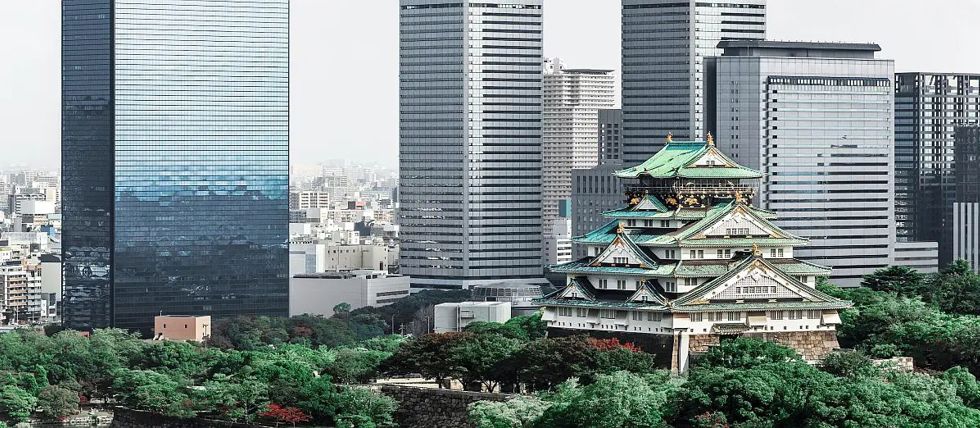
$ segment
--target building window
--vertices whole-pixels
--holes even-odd
[[[811,310],[807,311],[807,318],[810,319],[819,319],[821,316],[821,311],[817,310]]]
[[[673,293],[676,292],[676,284],[672,281],[667,281],[664,286],[665,290],[665,291]]]
[[[692,313],[691,316],[691,321],[694,322],[702,322],[703,320],[703,313]]]
[[[669,228],[670,226],[670,221],[666,220],[662,220],[660,223],[661,227],[664,228]]]
[[[625,290],[626,288],[626,280],[617,280],[617,289],[620,290]]]
[[[648,312],[647,315],[647,320],[650,321],[661,321],[663,317],[663,314],[659,312]]]
[[[564,307],[558,307],[557,310],[559,316],[568,316],[568,317],[572,316],[572,308]]]
[[[696,278],[685,278],[684,281],[684,285],[688,287],[698,286],[698,279]]]
[[[750,235],[749,230],[748,228],[730,228],[726,229],[726,235],[731,236],[746,236]]]
[[[803,311],[788,311],[788,318],[791,320],[799,320],[803,318]]]
[[[740,312],[727,312],[727,320],[730,321],[740,321],[742,317]]]
[[[587,317],[588,313],[588,309],[580,308],[576,308],[575,312],[577,317]]]
[[[607,279],[601,279],[597,282],[599,282],[599,288],[604,289],[608,288],[607,287],[608,281]]]
[[[615,319],[616,317],[616,312],[617,311],[613,310],[602,309],[601,311],[600,309],[600,317],[604,319]]]
[[[783,320],[784,316],[782,311],[770,311],[769,314],[769,318],[772,320]]]

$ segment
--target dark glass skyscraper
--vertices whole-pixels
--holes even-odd
[[[208,314],[218,318],[243,314],[285,316],[288,312],[288,0],[63,0],[63,172],[64,322],[67,327],[83,329],[110,326],[148,330],[155,314]]]

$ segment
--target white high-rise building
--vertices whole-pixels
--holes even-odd
[[[730,41],[721,43],[725,54],[713,60],[717,65],[716,83],[717,139],[719,148],[741,164],[762,171],[766,176],[759,194],[761,208],[777,213],[780,219],[775,223],[786,231],[808,238],[811,244],[796,251],[799,257],[815,263],[832,267],[831,279],[840,286],[857,286],[863,276],[907,259],[894,256],[896,239],[894,174],[894,61],[874,57],[881,47],[874,44],[818,43],[760,41]],[[935,259],[935,245],[902,249],[931,253]],[[915,266],[936,264],[916,260]]]
[[[543,209],[543,227],[546,233],[559,217],[559,205],[566,204],[572,194],[572,170],[594,168],[599,162],[599,141],[598,124],[600,110],[613,108],[615,104],[615,79],[611,70],[581,69],[567,69],[559,58],[545,61],[543,84],[542,149],[543,167],[542,175]]]
[[[400,182],[401,272],[412,277],[413,287],[456,288],[506,280],[543,282],[541,206],[541,129],[543,0],[509,0],[503,3],[462,1],[453,3],[436,0],[400,0]]]
[[[723,2],[713,2],[666,0],[622,0],[622,47],[624,139],[623,144],[624,161],[628,166],[642,163],[663,147],[666,135],[670,133],[678,141],[705,137],[707,130],[704,123],[708,114],[704,76],[705,70],[705,58],[722,54],[717,44],[724,40],[760,40],[766,37],[766,0],[734,0]]]

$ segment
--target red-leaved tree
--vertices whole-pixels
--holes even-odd
[[[591,346],[596,349],[602,351],[606,351],[618,349],[625,349],[634,352],[641,352],[640,348],[631,342],[621,343],[618,338],[601,339],[595,338],[589,338],[588,341]]]
[[[271,403],[267,406],[265,411],[259,414],[260,417],[266,418],[276,422],[277,427],[281,423],[288,423],[294,426],[298,423],[305,423],[312,420],[311,416],[308,415],[298,408],[294,407],[286,407],[275,403]]]

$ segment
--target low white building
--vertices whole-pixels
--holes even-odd
[[[374,307],[387,305],[410,295],[410,277],[398,275],[390,275],[383,271],[352,271],[348,272],[331,272],[295,275],[290,278],[289,309],[290,316],[306,314],[332,316],[334,306],[345,302],[353,309],[370,306]]]
[[[493,322],[504,323],[511,319],[511,302],[461,302],[457,303],[447,303],[439,304],[434,307],[434,333],[459,332],[472,322]]]

